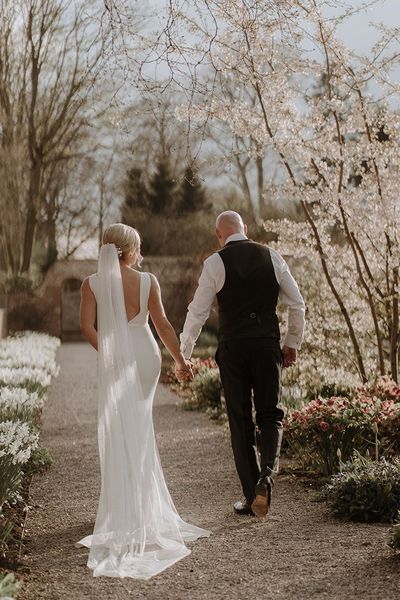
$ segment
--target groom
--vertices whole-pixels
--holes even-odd
[[[293,365],[303,337],[305,307],[303,299],[285,261],[278,253],[264,245],[253,242],[247,238],[247,228],[239,214],[233,211],[225,211],[218,216],[216,223],[216,235],[221,249],[205,260],[195,295],[189,307],[184,327],[180,337],[182,354],[189,360],[196,341],[209,314],[212,303],[216,295],[219,308],[218,348],[216,358],[220,370],[231,434],[231,440],[235,463],[246,500],[234,504],[235,513],[265,517],[269,508],[274,480],[277,475],[282,434],[282,424],[284,413],[280,405],[281,387],[281,368]],[[278,298],[288,307],[287,333],[281,350],[279,326],[276,310]],[[252,411],[252,395],[254,404],[256,423],[260,432],[259,444],[261,463],[259,468],[255,450],[255,428]]]

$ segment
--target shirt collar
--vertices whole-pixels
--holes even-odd
[[[235,234],[231,234],[225,241],[225,245],[233,241],[239,241],[248,239],[247,236],[241,233],[233,233]]]

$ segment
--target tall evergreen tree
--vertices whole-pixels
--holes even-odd
[[[171,214],[175,209],[176,199],[175,201],[176,184],[171,173],[171,170],[168,158],[161,156],[157,162],[156,171],[150,179],[148,187],[148,207],[151,213],[158,215],[165,214]]]
[[[190,165],[189,164],[186,168],[182,184],[180,190],[180,195],[178,209],[178,214],[183,215],[193,213],[206,208],[206,198],[205,191],[199,178]]]
[[[125,194],[124,201],[121,208],[121,221],[126,224],[133,226],[135,226],[136,220],[137,209],[148,210],[148,195],[145,183],[143,179],[143,175],[142,170],[136,167],[133,167],[128,170],[125,185]]]

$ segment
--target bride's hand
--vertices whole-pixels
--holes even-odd
[[[175,374],[177,378],[180,383],[193,380],[193,373],[190,361],[183,359],[184,360],[175,361]]]

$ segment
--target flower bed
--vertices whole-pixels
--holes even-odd
[[[53,376],[58,375],[58,367],[55,360],[56,351],[61,341],[44,334],[32,332],[26,332],[0,341],[0,552],[3,556],[13,530],[13,512],[21,501],[21,492],[24,474],[36,472],[49,465],[49,459],[44,450],[39,448],[39,437],[40,417],[47,390]]]
[[[291,413],[286,420],[285,431],[285,439],[297,460],[306,468],[311,468],[326,475],[330,475],[338,470],[340,461],[348,461],[356,449],[362,454],[370,453],[377,457],[383,453],[387,456],[394,455],[400,451],[400,439],[398,433],[400,426],[400,388],[387,377],[382,377],[376,384],[357,388],[353,395],[327,398],[319,398]]]

